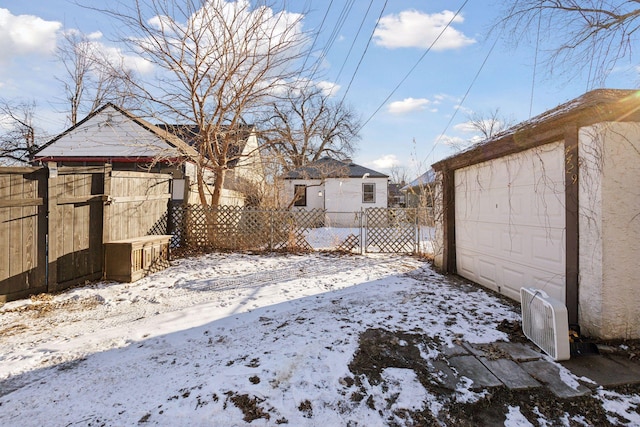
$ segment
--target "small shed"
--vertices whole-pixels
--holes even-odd
[[[183,125],[155,125],[111,103],[107,103],[47,143],[36,152],[33,159],[37,163],[55,162],[60,166],[86,166],[110,164],[114,170],[170,173],[173,178],[174,199],[196,204],[200,203],[197,188],[198,164],[202,163],[201,154],[195,149],[194,136],[199,131],[198,127]],[[253,196],[255,188],[261,185],[264,180],[264,172],[259,154],[257,138],[253,126],[244,126],[236,132],[238,141],[233,147],[220,202],[223,205],[243,205]],[[207,194],[213,193],[214,173],[206,164],[203,172]]]
[[[445,272],[456,273],[518,301],[521,286],[541,289],[567,306],[569,323],[579,325],[584,335],[610,339],[616,338],[631,339],[640,338],[640,166],[640,91],[599,89],[587,93],[433,165],[441,186],[438,202],[442,212],[437,227],[440,251],[436,256],[436,264]]]

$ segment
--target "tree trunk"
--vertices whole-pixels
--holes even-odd
[[[215,174],[214,187],[212,196],[211,201],[211,206],[215,207],[219,206],[221,196],[225,178],[226,169],[222,166],[215,167]]]

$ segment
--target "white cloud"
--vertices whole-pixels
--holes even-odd
[[[414,10],[407,10],[396,14],[387,15],[381,18],[374,33],[374,40],[377,45],[389,48],[397,48],[408,47],[427,48],[442,34],[432,49],[438,51],[460,48],[475,43],[474,39],[466,36],[460,31],[455,29],[452,25],[462,23],[464,19],[460,14],[454,18],[455,12],[445,10],[439,13],[429,14]],[[447,27],[450,21],[451,25]]]
[[[381,157],[377,159],[372,161],[371,164],[374,169],[388,169],[400,163],[396,155],[392,154],[388,154]]]
[[[468,121],[466,122],[461,123],[454,125],[454,129],[460,132],[467,133],[475,133],[477,132],[477,128],[472,122]]]
[[[401,101],[397,101],[390,103],[388,107],[388,111],[392,114],[404,114],[417,111],[421,111],[425,110],[430,103],[429,99],[423,98],[418,98],[418,99],[409,97]]]
[[[332,97],[336,95],[339,90],[340,90],[341,86],[336,83],[327,81],[320,81],[316,83],[317,87],[322,90],[323,94],[328,97]]]
[[[107,46],[99,42],[92,42],[94,49],[96,49],[100,52],[113,64],[122,64],[126,70],[132,70],[141,74],[149,74],[154,68],[154,64],[139,56],[125,54],[120,48]]]
[[[54,52],[56,45],[56,33],[62,26],[61,22],[51,21],[46,21],[36,16],[28,15],[13,15],[8,9],[0,8],[0,62],[5,61],[12,57],[34,53],[47,55]]]

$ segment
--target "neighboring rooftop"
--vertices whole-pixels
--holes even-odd
[[[389,176],[384,174],[357,164],[353,163],[351,159],[340,160],[324,157],[323,158],[299,168],[290,171],[284,174],[282,179],[312,179],[335,178],[388,178]]]
[[[408,191],[412,189],[422,188],[430,184],[435,182],[435,173],[433,169],[429,169],[429,170],[401,188],[400,191]]]

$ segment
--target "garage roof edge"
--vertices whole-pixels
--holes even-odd
[[[567,102],[481,142],[476,144],[461,152],[434,163],[431,167],[436,171],[453,170],[523,151],[544,144],[563,139],[565,127],[585,126],[605,121],[640,121],[640,90],[612,89],[598,89],[586,93],[579,97]]]

